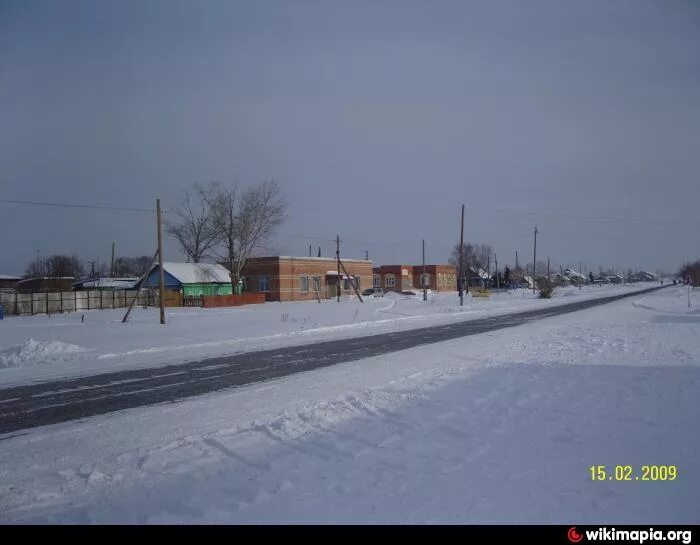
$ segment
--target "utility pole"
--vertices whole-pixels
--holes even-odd
[[[161,209],[160,204],[160,199],[157,199],[157,229],[158,249],[159,271],[159,292],[160,314],[160,324],[165,324],[164,295],[164,281],[163,258],[162,235]]]
[[[551,284],[551,280],[550,263],[550,259],[548,256],[547,261],[547,272],[548,282],[550,282]]]
[[[310,243],[309,248],[309,257],[312,257],[312,246]]]
[[[95,269],[94,269],[96,261],[92,260],[94,261],[88,261],[88,262],[91,266],[91,273],[90,277],[93,278],[95,277]]]
[[[365,252],[365,260],[367,260],[368,262],[369,258],[368,251],[367,249]]]
[[[516,261],[515,270],[519,272],[518,252],[516,249],[515,255]]]
[[[113,241],[112,245],[111,260],[111,264],[110,275],[113,279],[114,275],[114,271],[115,253],[115,246],[116,242],[114,241]]]
[[[535,293],[536,289],[536,251],[537,235],[538,231],[537,227],[535,227],[534,234],[534,239],[533,262],[533,294]]]
[[[490,264],[490,253],[487,257],[487,267],[488,283],[487,288],[490,288],[491,286]]]
[[[494,254],[495,262],[495,266],[496,284],[496,288],[499,289],[500,289],[500,281],[498,272],[497,255],[498,254]]]
[[[422,254],[423,272],[422,276],[423,292],[423,301],[427,301],[427,295],[426,276],[425,253],[425,241],[423,238],[422,245]]]
[[[463,260],[463,252],[464,246],[463,242],[464,224],[464,213],[465,207],[463,203],[461,211],[461,223],[460,246],[460,254],[459,273],[459,277],[458,288],[459,292],[460,306],[463,306]]]
[[[337,271],[337,302],[340,302],[341,297],[340,296],[341,292],[340,289],[341,283],[340,285],[341,280],[340,273],[340,268],[339,245],[339,235],[337,235],[336,244]]]

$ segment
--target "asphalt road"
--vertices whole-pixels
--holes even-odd
[[[246,353],[148,369],[123,371],[0,389],[0,434],[92,416],[130,408],[174,401],[219,390],[272,379],[300,372],[457,338],[520,325],[532,321],[589,308],[663,288],[656,287],[650,289],[627,294],[567,304],[555,307],[385,334],[321,342],[313,344]]]

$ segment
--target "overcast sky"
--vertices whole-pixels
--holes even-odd
[[[331,256],[335,234],[340,233],[345,257],[364,257],[366,251],[379,264],[420,262],[421,239],[426,238],[428,262],[445,262],[459,234],[460,204],[467,205],[466,240],[493,245],[501,264],[532,255],[532,230],[539,226],[538,255],[558,263],[673,270],[684,260],[700,257],[700,0],[678,0],[328,1],[64,1],[0,0],[0,199],[80,203],[152,208],[157,197],[172,207],[192,182],[279,180],[290,201],[289,218],[271,248],[285,254],[307,255],[309,243]],[[81,258],[108,260],[113,239],[119,255],[153,254],[156,222],[150,213],[31,207],[0,203],[0,274],[21,273],[31,258],[57,252],[80,254]],[[166,260],[182,259],[174,242],[168,241]]]

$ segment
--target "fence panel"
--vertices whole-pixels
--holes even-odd
[[[17,293],[0,293],[0,304],[3,304],[4,315],[25,315],[53,313],[78,312],[90,310],[127,308],[137,296],[135,305],[144,307],[151,306],[158,306],[159,302],[157,290],[141,290],[140,294],[137,290],[91,290],[89,291],[54,292]],[[183,306],[182,294],[177,293],[167,293],[165,302],[166,306]],[[191,302],[191,306],[202,306],[200,297]]]

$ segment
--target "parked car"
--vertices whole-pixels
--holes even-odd
[[[367,288],[369,289],[365,289],[362,293],[362,296],[367,296],[382,297],[384,296],[384,292],[382,288]]]

